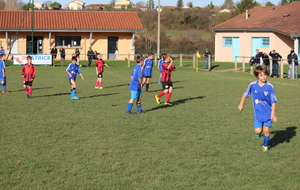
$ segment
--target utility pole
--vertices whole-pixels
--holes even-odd
[[[32,0],[32,31],[31,42],[32,48],[31,52],[33,55],[34,51],[34,0]]]
[[[158,30],[157,34],[158,32],[157,37],[158,35],[157,40],[157,59],[159,59],[160,51],[160,14],[161,10],[160,5],[160,0],[158,0],[158,10],[157,8],[158,14]]]

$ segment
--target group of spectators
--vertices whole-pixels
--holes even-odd
[[[270,51],[268,55],[266,52],[260,52],[259,49],[256,49],[256,54],[254,58],[257,66],[261,65],[261,58],[264,65],[266,65],[266,67],[269,74],[270,72],[270,64],[272,64],[272,77],[276,78],[279,77],[278,72],[278,64],[279,62],[282,58],[282,56],[274,50]],[[294,78],[297,79],[298,79],[298,58],[294,51],[295,50],[291,50],[289,54],[288,53],[287,58],[289,66],[288,78],[292,79],[292,63],[294,60]],[[270,62],[270,57],[272,58],[272,62]]]

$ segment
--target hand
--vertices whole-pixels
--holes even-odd
[[[84,79],[83,75],[82,77],[81,77],[83,81]]]
[[[278,121],[276,116],[274,114],[272,117],[271,115],[271,119],[273,122],[277,122]]]
[[[238,108],[241,113],[243,110],[243,106],[241,105],[239,105]]]
[[[72,78],[72,76],[73,75],[69,74],[69,77]]]

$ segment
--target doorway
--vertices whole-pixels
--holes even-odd
[[[110,60],[115,60],[115,54],[114,54],[117,47],[118,49],[118,37],[108,37],[108,54],[107,52],[108,56],[107,59]]]
[[[33,39],[33,44],[32,42],[32,36],[27,36],[26,39],[26,54],[44,54],[43,49],[43,36],[34,36]],[[32,46],[33,45],[33,48]]]

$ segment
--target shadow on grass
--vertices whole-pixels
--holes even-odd
[[[129,86],[129,83],[125,83],[127,84],[121,84],[113,86],[108,86],[104,88],[111,88],[125,86]]]
[[[163,89],[160,89],[156,90],[150,90],[150,92],[161,92],[162,90]],[[173,90],[176,89],[185,88],[183,87],[177,87],[173,88]]]
[[[80,98],[82,99],[91,98],[102,96],[107,96],[119,94],[121,93],[110,93],[108,94],[99,94],[85,97]]]
[[[40,98],[45,97],[58,96],[66,95],[70,95],[70,93],[58,93],[56,94],[51,94],[40,96],[34,96],[34,98]],[[35,89],[34,88],[34,90],[35,90]]]
[[[53,88],[55,87],[50,87],[36,88],[32,87],[34,91],[36,90],[40,90]],[[22,89],[18,90],[13,92],[16,92],[25,91],[23,90],[25,89]]]
[[[213,65],[210,70],[212,70],[217,67],[219,67],[219,65]]]
[[[166,108],[172,107],[177,105],[185,103],[187,101],[197,99],[202,99],[206,97],[207,96],[199,96],[195,97],[182,99],[180,99],[176,101],[170,102],[174,105],[168,106],[170,105],[165,105],[163,104],[157,107],[151,108],[153,109],[146,110],[144,111],[148,111],[147,112],[156,110]]]
[[[293,126],[291,127],[287,127],[286,130],[274,131],[270,133],[275,135],[273,137],[272,139],[271,139],[269,143],[270,147],[271,148],[272,148],[278,145],[279,144],[286,142],[289,143],[291,139],[295,136],[296,136],[296,131],[297,127]]]

